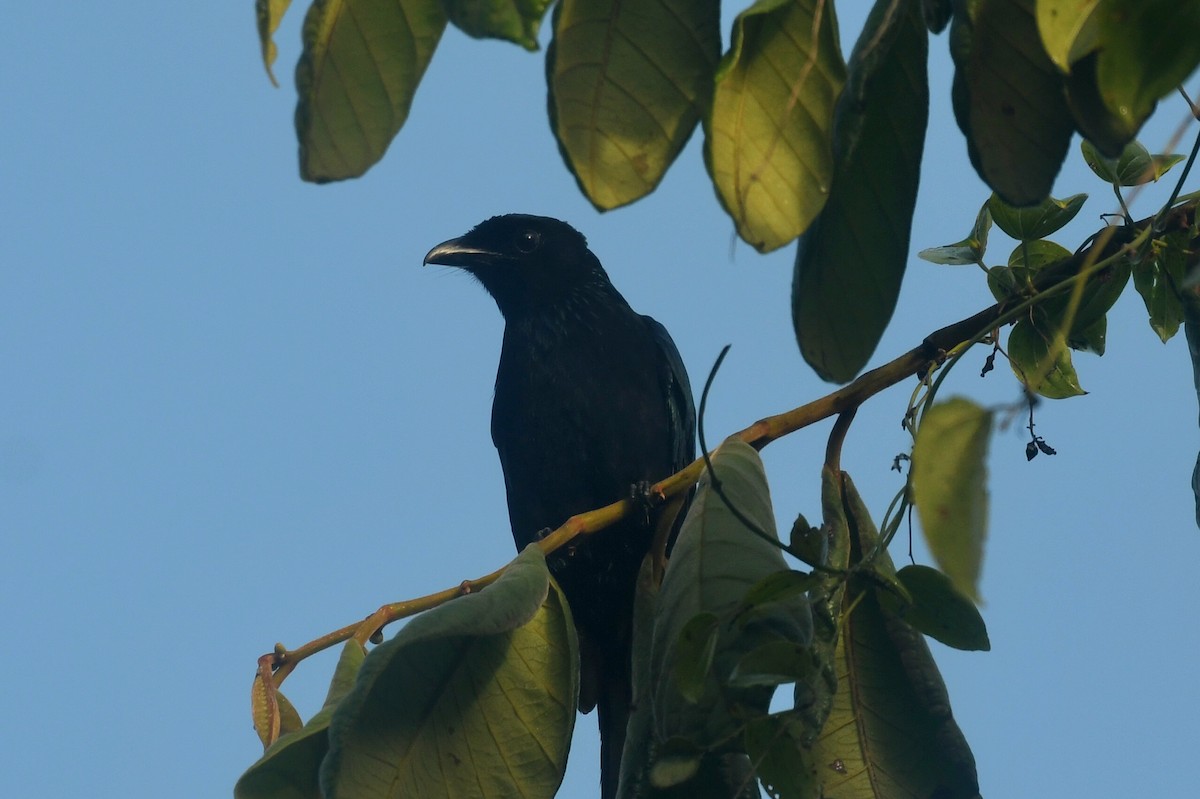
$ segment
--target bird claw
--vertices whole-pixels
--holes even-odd
[[[661,491],[655,492],[651,482],[643,480],[632,484],[629,497],[635,508],[641,512],[643,524],[649,525],[651,518],[651,511],[665,500],[665,496]]]

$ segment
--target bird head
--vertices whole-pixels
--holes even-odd
[[[554,218],[517,214],[490,217],[463,236],[438,244],[424,257],[424,263],[460,267],[472,274],[494,298],[502,313],[507,317],[551,306],[581,289],[610,285],[601,264],[588,248],[585,237],[569,225]]]

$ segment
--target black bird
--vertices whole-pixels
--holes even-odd
[[[572,516],[630,496],[631,486],[667,477],[694,460],[695,413],[689,381],[675,345],[664,327],[652,318],[635,313],[612,283],[580,232],[554,218],[512,214],[490,218],[463,236],[433,247],[424,263],[462,267],[474,275],[494,298],[506,322],[496,383],[491,429],[504,474],[512,533],[518,550]],[[599,708],[602,797],[615,797],[631,698],[630,669],[632,610],[637,573],[654,535],[652,520],[636,514],[551,558],[550,567],[567,596],[580,637],[582,661],[580,710]]]

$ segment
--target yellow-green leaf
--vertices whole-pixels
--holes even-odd
[[[922,417],[913,448],[911,480],[913,501],[931,552],[941,568],[958,590],[974,600],[979,600],[978,584],[987,529],[988,505],[986,458],[993,414],[965,398],[952,399],[930,407]]]
[[[364,663],[357,682],[335,712],[329,730],[330,750],[321,769],[321,787],[327,799],[394,799],[411,796],[495,796],[552,797],[561,781],[576,714],[579,661],[573,623],[564,597],[550,579],[543,554],[532,544],[486,590],[457,599],[415,618],[392,639],[375,648]]]
[[[896,0],[874,6],[850,58],[848,81],[837,103],[834,127],[835,169],[831,193],[823,210],[800,240],[795,262],[792,291],[793,327],[804,359],[823,379],[833,382],[848,382],[868,363],[893,313],[908,259],[911,222],[916,199],[928,111],[927,31],[921,15],[920,0]]]
[[[365,656],[364,648],[357,641],[348,640],[343,647],[324,707],[303,728],[281,737],[264,753],[263,757],[246,771],[234,787],[234,799],[322,799],[318,783],[319,768],[328,748],[327,727],[338,703],[352,685]]]
[[[1063,77],[1043,50],[1033,14],[1033,0],[977,0],[958,4],[951,27],[951,53],[956,66],[952,96],[956,120],[967,139],[969,159],[982,179],[998,194],[1014,206],[1037,204],[1049,194],[1066,152],[1075,126],[1063,99]]]
[[[837,689],[829,718],[811,750],[821,796],[854,799],[937,797],[941,799],[978,799],[979,790],[973,755],[951,712],[947,690],[922,635],[879,602],[882,592],[862,576],[852,577],[844,595],[846,613],[833,660],[837,675]],[[845,478],[844,500],[851,523],[852,563],[858,563],[874,552],[873,568],[879,574],[895,577],[895,569],[886,551],[878,549],[878,534],[850,479]],[[806,768],[806,762],[798,762],[797,769]]]
[[[735,18],[730,47],[718,67],[711,112],[706,119],[705,159],[720,201],[734,221],[740,236],[762,253],[773,250],[793,240],[808,227],[827,201],[833,173],[831,137],[834,105],[845,79],[845,67],[839,46],[833,0],[759,0]]]
[[[564,159],[586,197],[601,211],[630,203],[653,191],[683,147],[711,100],[712,74],[720,52],[719,5],[715,0],[643,0],[635,4],[610,0],[562,0],[554,11],[554,38],[547,54],[550,124]]]
[[[273,40],[273,36],[290,4],[291,0],[255,0],[257,26],[262,52],[263,63],[272,84],[278,87],[278,82],[273,73],[273,64],[277,57],[277,48]]]
[[[1036,15],[1038,32],[1047,53],[1056,66],[1064,73],[1069,72],[1072,64],[1095,48],[1097,37],[1097,25],[1093,12],[1102,0],[1036,0]]]
[[[1046,331],[1027,318],[1019,320],[1011,331],[1008,341],[1008,355],[1013,371],[1029,390],[1050,399],[1061,399],[1084,394],[1065,342],[1056,342],[1054,333]]]
[[[359,176],[380,160],[407,117],[412,100],[447,23],[439,0],[314,0],[305,20],[303,32],[303,52],[296,73],[298,96],[296,125],[300,148],[300,171],[303,179],[320,183]]]

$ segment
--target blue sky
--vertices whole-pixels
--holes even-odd
[[[546,124],[541,55],[447,31],[404,129],[383,162],[361,180],[316,188],[297,179],[290,76],[303,8],[295,8],[280,33],[279,91],[263,75],[249,0],[235,4],[14,5],[0,62],[0,212],[0,635],[0,719],[9,796],[224,796],[261,750],[249,722],[248,694],[255,658],[280,640],[294,646],[392,601],[430,592],[489,571],[512,556],[501,476],[487,427],[502,324],[490,298],[461,272],[419,265],[429,247],[496,213],[518,211],[556,215],[582,229],[629,302],[669,327],[698,386],[724,343],[734,345],[710,401],[707,429],[714,439],[829,391],[800,361],[788,320],[792,247],[764,258],[735,241],[704,174],[696,135],[656,194],[627,209],[598,216],[562,165]],[[1200,438],[1185,341],[1158,343],[1132,290],[1110,314],[1107,355],[1076,357],[1086,397],[1039,406],[1036,428],[1060,454],[1026,463],[1020,419],[991,442],[991,525],[982,588],[993,652],[958,653],[933,644],[960,724],[975,751],[984,795],[1183,796],[1192,790],[1200,645],[1193,614],[1200,543],[1189,482]],[[972,172],[950,110],[946,35],[932,39],[932,114],[912,251],[961,239],[987,193]],[[978,269],[935,267],[913,258],[895,318],[872,363],[881,363],[991,301]],[[912,386],[902,386],[867,403],[851,430],[843,462],[877,514],[901,485],[889,464],[907,445],[899,424]],[[764,454],[780,525],[819,514],[817,480],[827,423],[771,445]],[[1093,195],[1060,242],[1073,248],[1116,203],[1082,165],[1075,145],[1054,193]],[[981,381],[982,350],[953,375],[944,391],[998,406],[1018,400],[1018,386],[1005,366]],[[594,719],[582,718],[562,797],[593,797],[598,779]],[[334,661],[322,656],[289,678],[286,690],[306,716],[318,709]],[[1142,139],[1159,152],[1185,112],[1172,98]],[[844,38],[851,43],[867,4],[841,3]],[[1151,187],[1134,212],[1146,216],[1166,187]],[[1008,255],[998,239],[990,263]]]

